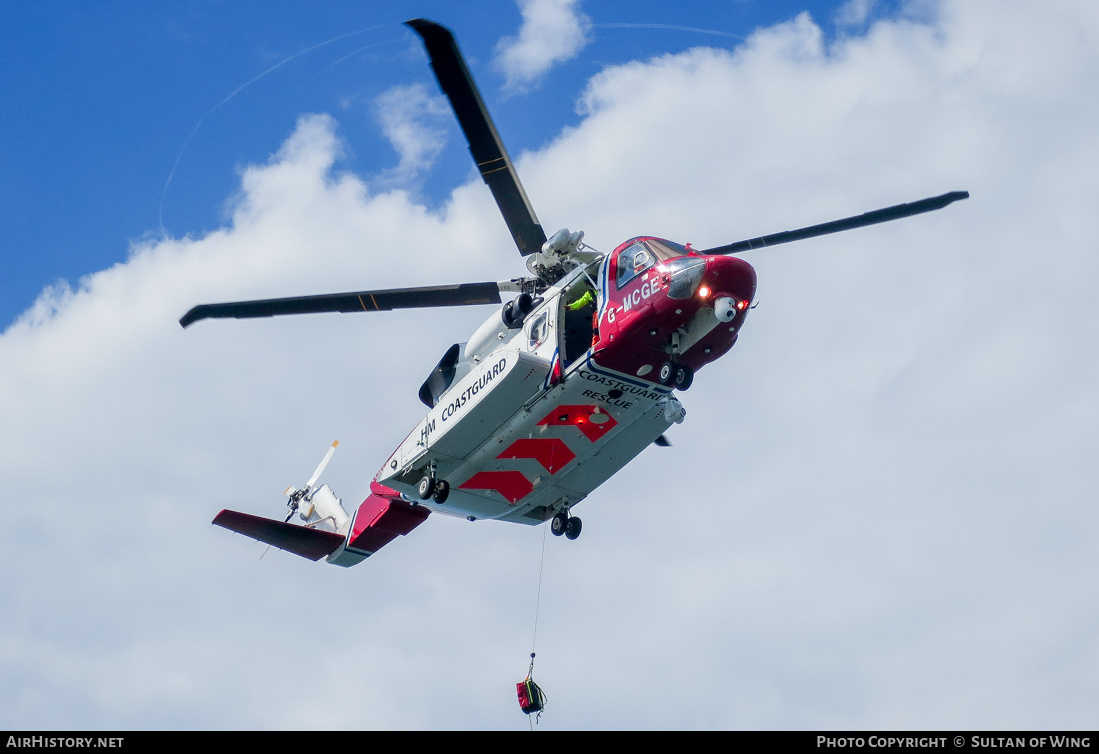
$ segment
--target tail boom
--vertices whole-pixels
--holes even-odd
[[[423,522],[430,513],[429,509],[403,501],[395,491],[373,482],[371,493],[359,507],[347,528],[340,526],[341,533],[269,519],[229,510],[222,510],[211,523],[316,562],[322,558],[335,565],[349,567],[359,563],[399,536],[406,535]]]
[[[329,556],[328,561],[333,564],[348,567],[359,563],[399,536],[407,534],[426,520],[430,512],[426,507],[413,505],[396,497],[392,498],[372,492],[360,506],[356,513],[346,542]]]

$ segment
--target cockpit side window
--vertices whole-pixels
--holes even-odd
[[[641,243],[634,243],[618,255],[616,281],[619,288],[623,287],[638,275],[651,267],[654,263],[655,259],[651,252]]]

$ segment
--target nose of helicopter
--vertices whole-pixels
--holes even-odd
[[[712,255],[706,257],[706,269],[697,293],[703,298],[714,299],[729,296],[745,307],[754,297],[756,285],[756,274],[753,267],[742,259],[732,256]]]

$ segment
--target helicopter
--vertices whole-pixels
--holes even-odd
[[[286,488],[288,515],[281,521],[230,510],[219,512],[212,523],[306,558],[349,568],[424,522],[431,513],[539,526],[549,520],[552,534],[576,540],[583,525],[572,509],[651,444],[666,445],[665,432],[687,416],[679,396],[690,387],[699,369],[730,352],[753,306],[757,273],[738,253],[877,224],[943,208],[970,195],[957,191],[829,222],[701,250],[654,236],[634,236],[604,255],[584,243],[584,233],[563,228],[547,238],[451,31],[431,20],[414,19],[405,23],[421,38],[437,82],[455,114],[477,168],[493,196],[526,267],[527,275],[503,281],[368,291],[198,305],[179,319],[184,328],[202,319],[266,317],[323,312],[361,312],[492,304],[499,306],[466,341],[449,346],[418,391],[429,412],[390,455],[370,483],[370,493],[351,516],[328,484],[316,485],[339,443],[333,444],[303,488]]]

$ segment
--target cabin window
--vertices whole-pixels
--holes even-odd
[[[616,284],[620,288],[628,283],[638,275],[651,267],[655,261],[654,257],[642,243],[634,243],[618,255]]]
[[[532,322],[529,329],[529,349],[532,351],[536,350],[546,339],[548,328],[548,313],[543,313]]]

